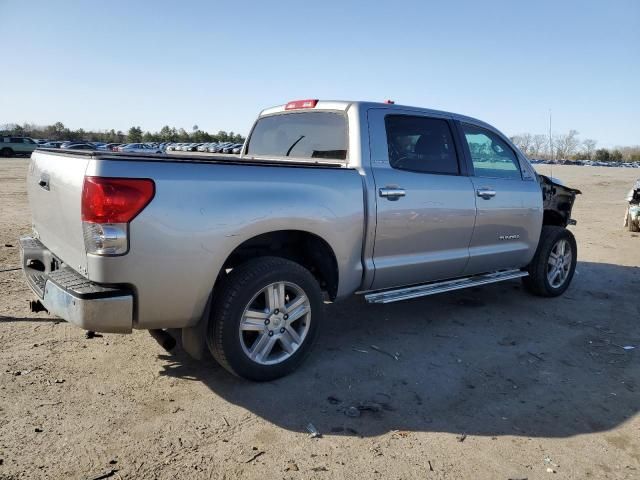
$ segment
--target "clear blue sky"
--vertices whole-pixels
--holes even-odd
[[[509,134],[523,132],[546,133],[549,108],[553,110],[554,132],[578,129],[582,138],[596,138],[601,146],[640,144],[640,0],[478,1],[287,1],[74,1],[0,0],[0,38],[3,54],[0,61],[0,122],[64,123],[71,128],[126,130],[136,124],[147,130],[159,130],[164,124],[189,129],[195,124],[208,131],[229,130],[246,134],[260,109],[300,98],[379,100],[390,98],[399,103],[448,110],[481,118]]]

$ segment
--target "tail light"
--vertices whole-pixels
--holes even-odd
[[[150,179],[139,179],[96,177],[85,177],[82,194],[82,206],[81,210],[84,240],[87,253],[102,255],[122,255],[128,251],[128,224],[149,204],[155,193],[155,183]]]

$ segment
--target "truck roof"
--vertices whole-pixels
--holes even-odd
[[[382,108],[393,110],[406,111],[411,111],[440,116],[445,116],[462,121],[468,121],[485,126],[492,130],[496,130],[496,128],[479,119],[464,115],[446,111],[406,105],[395,104],[390,101],[382,102],[360,101],[332,100],[299,100],[285,104],[270,107],[261,111],[259,116],[269,115],[279,113],[299,111],[304,109],[313,110],[322,110],[347,111],[350,107],[355,107],[359,109]],[[289,104],[303,102],[315,102],[312,107],[286,108]]]

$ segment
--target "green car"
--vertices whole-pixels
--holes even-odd
[[[39,146],[31,138],[10,136],[0,137],[0,156],[5,157],[10,157],[14,155],[23,155],[28,156]]]

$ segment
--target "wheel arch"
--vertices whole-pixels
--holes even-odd
[[[565,218],[559,211],[551,209],[545,209],[543,215],[543,225],[548,226],[558,226],[562,227],[566,226],[566,222]]]
[[[214,288],[214,292],[220,281],[225,278],[227,272],[251,259],[266,256],[275,256],[285,258],[300,264],[311,272],[318,282],[322,290],[326,291],[332,300],[336,298],[340,279],[338,263],[335,251],[327,241],[318,235],[304,230],[293,230],[289,229],[271,231],[252,236],[235,247],[226,258],[218,274]]]

